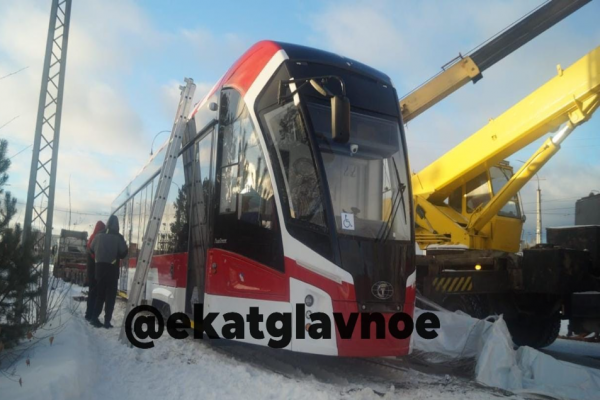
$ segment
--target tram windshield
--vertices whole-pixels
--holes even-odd
[[[400,128],[397,119],[352,112],[350,138],[347,143],[339,143],[331,138],[331,110],[329,105],[311,101],[305,104],[309,118],[303,119],[298,102],[290,102],[265,114],[266,125],[276,150],[279,166],[283,174],[284,184],[292,218],[317,226],[326,227],[325,212],[333,213],[338,234],[376,240],[410,240],[411,224],[407,166],[400,136]],[[325,174],[318,174],[320,162],[314,158],[313,149],[317,149]],[[311,148],[310,136],[314,142]]]

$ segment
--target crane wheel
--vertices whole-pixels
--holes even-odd
[[[551,317],[544,319],[531,319],[515,321],[506,321],[514,343],[519,346],[527,346],[539,349],[551,345],[558,337],[561,325],[560,313],[557,313]]]
[[[460,310],[475,318],[480,319],[488,317],[489,313],[485,304],[481,297],[477,295],[450,295],[443,298],[441,305],[449,311],[455,311]]]

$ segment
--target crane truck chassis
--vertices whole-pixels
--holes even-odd
[[[503,314],[516,345],[527,345],[539,348],[550,345],[558,337],[561,319],[571,319],[571,328],[576,334],[591,326],[597,327],[600,320],[600,307],[590,308],[587,304],[600,304],[600,293],[581,293],[599,290],[600,267],[593,264],[589,252],[552,245],[542,245],[523,251],[522,255],[514,253],[488,250],[451,249],[428,250],[426,255],[417,255],[417,289],[426,297],[451,310],[462,310],[477,318],[484,318],[492,314]]]

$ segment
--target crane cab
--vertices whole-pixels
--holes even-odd
[[[474,212],[486,206],[489,202],[513,176],[513,169],[508,161],[503,161],[491,167],[454,190],[446,200],[447,204],[455,211],[462,216],[465,226]],[[495,217],[479,232],[481,244],[479,249],[492,249],[510,252],[518,252],[520,247],[520,234],[524,221],[518,195],[516,195],[505,204]]]

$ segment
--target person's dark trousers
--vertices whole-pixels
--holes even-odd
[[[85,315],[85,319],[91,319],[95,314],[95,307],[97,295],[97,289],[95,274],[95,260],[88,255],[87,271],[88,285],[88,290],[87,305]]]
[[[115,303],[118,285],[119,269],[117,265],[105,263],[96,263],[96,268],[97,292],[95,308],[95,314],[92,318],[98,318],[102,311],[103,305],[105,314],[104,321],[106,323],[110,323],[111,321]]]

